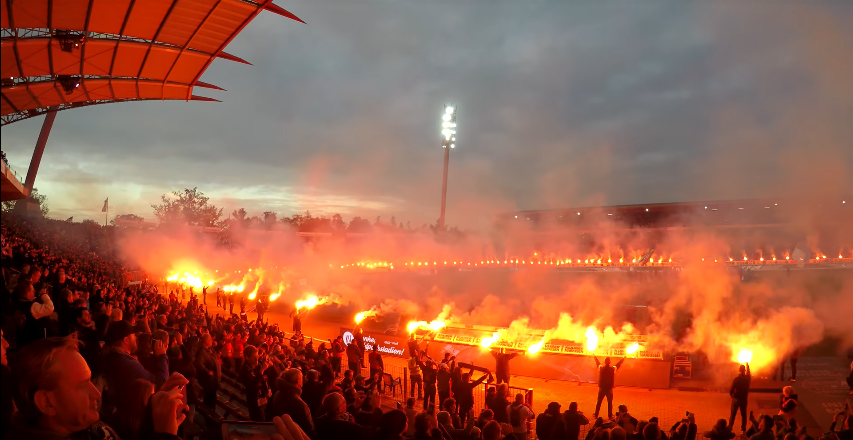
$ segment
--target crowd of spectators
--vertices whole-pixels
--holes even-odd
[[[554,401],[537,417],[523,395],[511,395],[506,383],[490,387],[485,399],[486,408],[475,415],[473,389],[492,379],[488,373],[477,379],[457,365],[452,355],[437,361],[416,350],[409,364],[420,385],[404,405],[383,403],[381,354],[344,345],[342,340],[321,341],[303,337],[300,330],[289,335],[264,320],[250,320],[245,313],[230,313],[224,301],[208,299],[208,291],[169,291],[168,285],[144,282],[129,285],[122,275],[127,269],[115,253],[111,228],[79,229],[71,223],[21,219],[4,214],[2,224],[2,270],[3,347],[2,437],[16,439],[134,439],[222,438],[222,427],[210,423],[226,376],[240,383],[249,421],[268,422],[278,438],[304,440],[362,439],[367,440],[413,439],[422,440],[518,440],[536,437],[542,440],[579,440],[585,430],[585,440],[696,440],[698,429],[692,413],[665,430],[656,418],[637,420],[622,405],[612,418],[586,417],[575,402],[565,411]],[[786,389],[778,417],[750,415],[747,435],[753,440],[811,440],[792,415],[796,409],[796,394]],[[736,438],[727,421],[721,419],[704,437],[717,440]],[[838,440],[850,440],[849,418],[838,419]],[[369,377],[361,377],[362,365],[370,371]]]

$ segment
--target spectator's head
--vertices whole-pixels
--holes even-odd
[[[609,366],[611,364],[611,360],[610,357],[606,357],[604,360],[604,364],[607,366]]]
[[[452,427],[452,421],[451,417],[450,412],[446,411],[441,411],[436,415],[436,419],[438,423],[446,427]]]
[[[610,439],[613,440],[626,440],[627,434],[626,430],[620,426],[616,426],[611,430],[610,435]]]
[[[715,424],[713,430],[721,433],[726,431],[728,430],[727,423],[726,419],[718,419],[718,420]]]
[[[254,367],[258,365],[259,359],[258,349],[252,345],[246,345],[243,350],[243,356],[246,362],[249,366]]]
[[[618,411],[621,415],[622,414],[628,413],[628,407],[625,405],[623,404],[618,406]]]
[[[455,399],[451,397],[444,400],[441,405],[442,409],[446,411],[451,413],[455,413],[456,411],[456,406],[457,404]]]
[[[115,348],[121,349],[130,354],[136,353],[138,347],[137,342],[137,338],[130,323],[125,321],[117,321],[115,322],[111,322],[105,336],[105,342]]]
[[[318,382],[319,380],[319,373],[316,369],[311,369],[307,372],[306,376],[308,381],[311,382]]]
[[[463,383],[467,383],[470,382],[470,374],[468,373],[464,373],[461,375],[461,379]]]
[[[303,384],[303,376],[301,370],[294,368],[290,368],[284,372],[283,376],[283,380],[287,383],[301,389]]]
[[[32,283],[26,280],[20,280],[18,284],[15,289],[15,296],[22,300],[31,301],[35,300],[35,291]]]
[[[34,283],[38,282],[42,275],[41,270],[41,269],[37,267],[33,267],[30,272],[30,280],[33,284]]]
[[[17,406],[25,419],[29,424],[57,434],[62,437],[67,437],[76,432],[87,428],[99,420],[98,405],[100,394],[91,381],[91,373],[86,362],[79,353],[77,343],[73,338],[47,338],[38,340],[22,348],[16,355],[11,365],[12,383],[16,384],[14,391]]]
[[[75,309],[75,314],[76,322],[81,325],[86,326],[91,323],[91,316],[89,310],[83,307]]]
[[[578,403],[576,402],[571,402],[568,410],[570,412],[577,412],[578,410]]]
[[[642,430],[643,440],[657,440],[660,435],[660,429],[658,425],[649,421]]]
[[[550,414],[555,416],[559,416],[560,415],[561,405],[557,402],[550,402],[548,405],[547,409],[545,411],[546,414]]]
[[[169,344],[169,335],[165,330],[159,329],[155,331],[151,334],[152,342],[155,340],[161,341],[164,345],[168,346]]]
[[[344,372],[344,378],[347,379],[352,380],[353,378],[354,373],[353,370],[349,370],[349,369]]]
[[[328,394],[324,397],[322,401],[322,405],[325,411],[328,416],[333,417],[346,412],[347,403],[344,397],[340,393],[334,392]]]
[[[496,391],[496,395],[498,396],[507,397],[508,393],[508,384],[504,382],[498,385]]]
[[[499,423],[495,421],[489,421],[483,428],[481,432],[481,436],[483,440],[500,440],[502,436],[501,427]]]
[[[595,439],[598,440],[610,440],[610,431],[611,430],[600,428],[595,432]]]
[[[416,434],[428,434],[431,428],[434,428],[428,414],[426,413],[418,413],[415,418],[415,430]]]
[[[774,422],[771,416],[767,415],[762,415],[759,420],[759,430],[767,432],[772,430],[774,426]]]
[[[416,399],[413,397],[411,397],[406,400],[406,407],[409,408],[414,408],[414,407],[416,403]]]
[[[123,317],[123,314],[122,309],[118,308],[114,308],[112,311],[110,319],[111,323],[112,322],[122,321]]]
[[[746,369],[745,365],[741,364],[743,365],[739,365],[738,370],[739,374],[741,375],[745,375],[746,373]]]
[[[794,388],[791,386],[784,386],[782,390],[784,396],[789,398],[793,396],[794,394]]]
[[[520,393],[517,393],[515,396],[514,402],[516,405],[521,404],[524,402],[524,395]]]
[[[785,435],[783,440],[798,440],[798,438],[796,434],[792,432],[790,432]]]
[[[494,412],[490,409],[483,409],[478,417],[478,422],[479,420],[478,426],[482,426],[483,425],[489,421],[493,420],[494,416]]]
[[[379,430],[380,437],[385,437],[392,438],[401,436],[407,429],[408,423],[407,425],[408,420],[406,415],[403,411],[395,409],[384,413],[379,420]]]

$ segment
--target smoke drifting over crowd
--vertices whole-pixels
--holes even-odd
[[[839,317],[853,314],[853,277],[848,269],[831,269],[853,262],[848,231],[830,226],[833,242],[845,243],[837,252],[817,249],[822,240],[814,239],[811,246],[789,242],[784,234],[778,234],[777,249],[765,246],[735,251],[731,235],[714,229],[692,228],[651,233],[626,232],[624,226],[614,222],[592,234],[579,234],[550,227],[548,234],[512,226],[485,234],[473,234],[449,243],[430,234],[378,232],[350,239],[321,238],[308,241],[289,231],[233,231],[241,245],[226,249],[192,231],[150,232],[125,232],[120,244],[126,256],[157,280],[186,273],[199,277],[196,287],[208,285],[242,290],[232,294],[270,297],[272,311],[289,312],[297,301],[333,302],[352,312],[347,324],[395,315],[407,316],[426,328],[438,321],[499,327],[495,338],[535,342],[566,340],[589,344],[592,336],[600,346],[625,345],[631,336],[646,335],[646,346],[672,354],[679,351],[704,352],[712,363],[735,362],[746,356],[756,371],[773,369],[789,351],[818,343],[829,335],[853,344],[853,323]],[[752,263],[762,257],[764,266],[732,266],[728,260],[741,260],[741,251]],[[786,260],[803,248],[808,255],[798,264]],[[738,239],[757,234],[765,241],[769,233],[739,232]],[[827,254],[838,265],[823,263]]]

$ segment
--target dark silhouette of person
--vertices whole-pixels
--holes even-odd
[[[602,402],[605,397],[607,398],[608,412],[608,419],[613,417],[612,411],[613,389],[615,385],[615,372],[619,369],[626,358],[624,357],[614,366],[612,366],[610,357],[606,357],[603,366],[594,354],[595,363],[599,370],[599,378],[598,383],[599,389],[595,411],[593,417],[598,418]]]
[[[508,353],[503,349],[499,349],[499,351],[492,351],[491,354],[495,358],[496,362],[495,376],[496,384],[506,383],[509,384],[510,380],[510,367],[509,362],[520,354],[516,352]]]
[[[729,393],[732,399],[729,426],[733,428],[734,420],[739,411],[742,419],[741,428],[741,432],[746,431],[747,418],[746,415],[749,390],[751,382],[751,371],[748,363],[739,366],[739,374],[733,381]]]

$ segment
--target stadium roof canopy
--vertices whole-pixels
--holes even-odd
[[[302,22],[298,17],[266,0],[6,0],[2,4],[2,106],[2,125],[35,116],[50,111],[103,103],[150,100],[217,100],[194,95],[193,87],[222,88],[199,81],[200,77],[216,57],[250,64],[224,50],[228,43],[262,11],[266,10]]]

